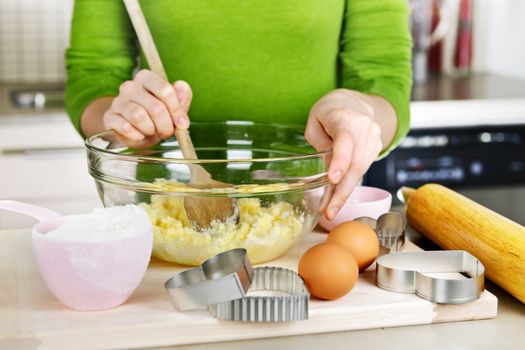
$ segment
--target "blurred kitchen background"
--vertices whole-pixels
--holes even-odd
[[[395,193],[400,186],[416,186],[428,182],[439,182],[456,189],[514,220],[525,224],[525,20],[525,0],[407,0],[411,8],[411,26],[414,39],[414,79],[411,132],[398,149],[372,167],[365,179],[365,184],[386,188]],[[100,204],[94,184],[87,172],[83,143],[70,124],[63,108],[63,90],[65,75],[63,52],[68,43],[73,0],[0,0],[0,199],[15,199],[45,206],[65,214],[89,211]],[[22,216],[0,212],[0,228],[25,227],[32,222]]]

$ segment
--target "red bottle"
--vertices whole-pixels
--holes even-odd
[[[440,73],[442,69],[443,51],[443,40],[441,39],[429,48],[428,59],[428,66],[431,71]],[[436,29],[441,21],[440,4],[440,0],[433,0],[432,9],[432,27],[431,32],[433,33]]]
[[[461,0],[460,4],[458,30],[455,52],[454,64],[457,71],[464,74],[468,73],[471,67],[472,55],[472,0]]]

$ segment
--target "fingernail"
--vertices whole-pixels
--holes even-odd
[[[185,82],[181,81],[176,81],[174,84],[174,88],[176,92],[178,98],[181,105],[185,105],[184,104],[187,98],[187,90],[185,84]]]
[[[342,176],[342,172],[340,170],[336,170],[338,171],[333,172],[331,178],[332,176],[332,181],[333,183],[337,183],[341,180]]]
[[[189,120],[186,116],[182,116],[177,119],[177,125],[175,125],[179,128],[186,129],[189,127]]]
[[[337,207],[333,206],[329,208],[328,207],[327,214],[328,217],[331,221],[337,215],[338,209]]]

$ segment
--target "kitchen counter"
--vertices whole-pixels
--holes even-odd
[[[427,129],[476,126],[483,125],[518,125],[525,124],[525,80],[521,80],[491,75],[474,75],[467,77],[455,78],[444,76],[432,76],[427,83],[414,86],[411,107],[411,129]],[[60,133],[53,133],[58,139],[61,134],[68,135],[72,134],[62,130],[64,125],[70,127],[69,119],[63,108],[63,84],[20,84],[12,85],[0,83],[0,123],[4,128],[15,125],[23,125],[27,128],[36,123],[47,123],[54,124],[54,129],[60,129]],[[77,145],[79,140],[74,140]]]
[[[414,85],[412,91],[411,114],[411,129],[435,129],[484,126],[521,125],[525,124],[525,80],[489,74],[474,74],[463,77],[454,77],[443,75],[431,75],[426,83]]]
[[[521,98],[525,98],[525,80],[490,74],[474,74],[461,77],[455,77],[434,74],[429,76],[428,81],[422,84],[417,84],[413,86],[412,93],[412,101],[464,100],[495,99]]]
[[[287,349],[347,349],[351,346],[356,348],[417,349],[443,349],[448,347],[462,349],[514,349],[521,348],[525,326],[525,306],[489,282],[487,288],[499,297],[498,317],[488,320],[448,323],[418,326],[412,326],[296,336],[218,343],[206,343],[197,345],[176,347],[178,349]],[[0,312],[7,312],[3,318],[13,322],[0,322],[0,349],[35,349],[38,343],[32,338],[30,329],[23,326],[36,321],[50,324],[47,339],[52,335],[52,324],[57,324],[60,311],[55,309],[57,301],[50,299],[48,293],[35,293],[27,290],[28,282],[24,277],[24,282],[14,283],[27,292],[19,296],[21,300],[32,294],[38,296],[38,300],[34,300],[25,305],[30,309],[34,302],[39,302],[38,310],[44,305],[47,311],[45,320],[41,318],[44,314],[37,319],[33,319],[25,312],[24,317],[16,318],[12,304],[1,306],[3,301],[13,300],[13,283],[1,283],[8,288],[3,290],[4,295],[0,294]],[[13,260],[20,259],[30,253],[30,246],[19,244],[30,240],[24,238],[15,245],[5,244],[0,248],[0,252],[4,257],[4,263],[0,265],[0,279],[12,278],[9,268],[16,265]],[[103,333],[99,327],[95,327],[96,321],[86,312],[86,317],[80,318],[78,313],[72,313],[71,322],[85,322],[88,318],[94,322],[91,328],[85,330],[90,334],[99,334],[106,337],[111,336],[107,332]],[[20,231],[4,230],[0,234],[5,239],[11,237],[29,234],[27,230]],[[152,333],[152,324],[142,330],[152,337],[157,335],[164,340],[162,330],[169,330],[165,326]],[[17,274],[25,275],[35,268],[18,264]],[[107,319],[112,313],[102,313],[100,317],[105,317],[101,324],[112,323],[111,319]],[[127,332],[126,343],[133,346],[133,332]],[[151,313],[160,307],[164,309],[162,302],[151,305]],[[137,335],[137,340],[146,345],[149,338]],[[20,329],[22,333],[15,338],[11,330]],[[41,282],[36,280],[30,285],[37,290]],[[141,319],[147,320],[150,315],[138,313]],[[332,323],[336,324],[343,318],[336,318]],[[74,335],[76,325],[71,325],[71,330]],[[86,340],[81,333],[77,332],[79,338]],[[130,308],[138,307],[136,300]],[[170,349],[175,347],[164,347],[161,349]],[[13,251],[13,247],[17,249],[18,253]],[[125,333],[125,327],[120,331]],[[17,340],[21,335],[23,340]],[[158,343],[156,338],[152,343]],[[128,318],[130,328],[132,324]]]
[[[0,116],[4,116],[31,117],[35,115],[39,115],[52,116],[58,114],[63,114],[64,96],[63,97],[64,83],[0,83]]]
[[[345,332],[253,340],[177,347],[171,349],[202,350],[226,350],[247,349],[260,350],[299,349],[304,350],[313,349],[394,349],[398,350],[423,349],[427,350],[456,349],[466,350],[475,349],[488,349],[492,350],[519,349],[523,348],[525,324],[525,306],[507,293],[492,283],[488,283],[487,288],[499,298],[498,315],[495,319],[486,320],[437,324],[391,328],[364,330]],[[165,350],[171,348],[161,348]]]

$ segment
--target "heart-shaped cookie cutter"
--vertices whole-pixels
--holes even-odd
[[[455,251],[430,251],[393,253],[381,256],[376,261],[376,283],[379,287],[390,291],[404,293],[414,293],[423,298],[435,302],[456,304],[465,303],[477,299],[484,290],[484,281],[485,269],[482,263],[472,255],[465,251],[457,250]],[[457,273],[450,277],[437,277],[432,273]]]
[[[398,251],[403,247],[405,240],[406,219],[402,214],[395,212],[388,212],[379,216],[377,220],[369,217],[361,217],[354,220],[358,221],[367,225],[375,231],[379,240],[381,250],[379,255],[382,255]]]
[[[165,286],[176,309],[184,311],[202,308],[206,306],[244,297],[252,282],[254,274],[253,269],[247,255],[247,251],[241,248],[237,248],[224,252],[212,257],[204,262],[201,266],[181,272],[166,281]]]

